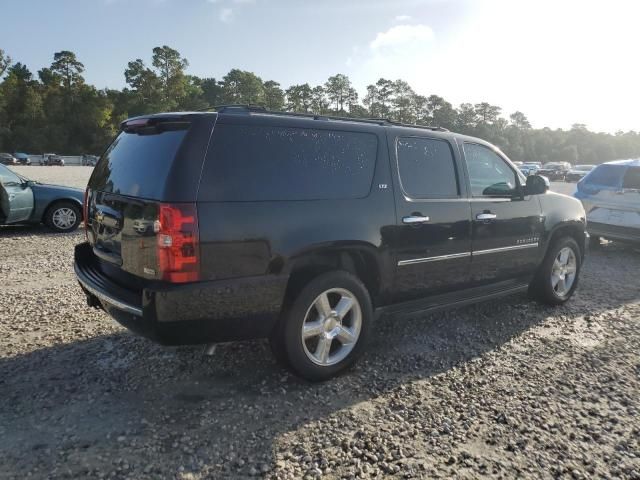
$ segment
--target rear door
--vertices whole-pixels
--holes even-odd
[[[161,273],[158,236],[161,225],[161,211],[180,213],[164,208],[184,205],[189,211],[189,217],[197,216],[195,209],[196,192],[203,161],[213,122],[206,121],[206,117],[191,118],[187,116],[163,116],[130,120],[96,165],[88,185],[88,238],[95,254],[115,277],[121,275],[123,281],[131,280],[132,276],[144,279],[162,279]]]
[[[627,169],[623,179],[622,190],[619,196],[619,201],[620,209],[612,211],[611,223],[618,226],[637,229],[640,235],[640,166],[632,166]]]
[[[463,142],[463,150],[468,180],[471,192],[472,238],[472,252],[471,275],[473,283],[479,285],[505,280],[509,280],[533,274],[540,260],[539,243],[544,224],[538,200],[533,196],[523,196],[519,175],[513,167],[495,150],[485,145],[469,142]]]
[[[24,222],[29,220],[33,211],[34,203],[34,197],[31,189],[20,177],[4,166],[0,164],[0,212],[4,218],[4,223],[8,224]]]
[[[397,217],[393,235],[389,236],[397,264],[394,286],[394,300],[400,302],[459,289],[468,282],[471,256],[471,231],[469,202],[462,184],[457,147],[450,139],[420,135],[393,134],[391,129],[388,138],[394,174],[394,187]]]

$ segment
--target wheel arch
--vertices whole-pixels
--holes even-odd
[[[81,220],[83,220],[82,216],[83,214],[83,207],[82,202],[75,198],[71,197],[56,197],[58,198],[51,199],[45,206],[42,211],[40,221],[44,223],[49,212],[52,207],[59,203],[65,202],[69,202],[75,205],[79,208],[80,212]]]
[[[586,252],[586,246],[585,227],[584,223],[577,221],[565,221],[554,226],[554,227],[549,233],[545,248],[545,256],[546,256],[550,248],[556,240],[564,236],[568,236],[574,239],[578,245],[581,251],[581,255],[584,259]]]
[[[286,268],[289,278],[285,294],[285,303],[293,298],[314,278],[323,273],[336,270],[344,270],[358,277],[366,287],[375,306],[381,292],[383,268],[379,253],[374,246],[365,242],[342,242],[338,245],[319,245],[291,257]]]

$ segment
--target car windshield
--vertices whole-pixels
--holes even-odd
[[[589,171],[593,169],[595,167],[592,165],[578,165],[574,167],[574,170],[581,171]]]
[[[548,163],[544,165],[543,168],[556,168],[564,166],[560,163]]]

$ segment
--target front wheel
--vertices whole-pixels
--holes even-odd
[[[48,227],[57,232],[71,232],[78,228],[82,220],[80,208],[76,205],[70,202],[57,202],[48,209],[45,215],[44,222]]]
[[[363,351],[373,318],[373,307],[367,289],[357,277],[345,271],[336,271],[320,275],[306,285],[283,314],[279,325],[271,338],[272,347],[276,352],[276,356],[283,360],[295,373],[311,381],[320,381],[329,379],[352,365]]]
[[[550,247],[530,287],[530,293],[540,302],[550,305],[560,305],[569,300],[577,287],[582,260],[581,251],[575,240],[570,237],[562,237],[555,241]]]

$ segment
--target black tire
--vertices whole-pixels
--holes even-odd
[[[356,276],[344,271],[334,271],[320,275],[308,283],[284,310],[279,322],[270,338],[271,346],[277,359],[299,376],[311,381],[322,381],[332,378],[352,365],[363,352],[369,336],[373,319],[373,308],[369,293],[364,285]],[[328,341],[327,365],[322,365],[309,358],[317,353],[321,339],[326,335],[335,335],[336,329],[340,330],[344,326],[350,331],[357,330],[356,323],[359,323],[359,334],[355,336],[356,341],[343,344],[339,336]],[[326,323],[320,328],[333,329],[330,331],[324,330],[316,337],[311,337],[303,342],[302,333],[307,313],[311,317],[316,316],[326,318]],[[327,292],[333,320],[321,315],[315,304],[322,294]],[[332,302],[346,298],[354,304],[342,320],[336,317],[337,310]],[[309,347],[316,341],[316,348]],[[336,363],[330,358],[333,354]]]
[[[61,233],[67,233],[76,230],[82,221],[82,215],[80,207],[75,203],[68,201],[58,201],[49,207],[46,212],[44,218],[44,222],[51,230]],[[56,213],[61,212],[61,210],[65,210],[73,212],[74,219],[67,228],[59,219],[56,218]]]
[[[555,240],[549,248],[545,257],[539,268],[533,281],[530,286],[529,291],[532,296],[541,303],[554,306],[563,304],[570,299],[578,285],[582,260],[581,251],[576,241],[572,238],[567,236]],[[560,295],[552,283],[552,275],[556,259],[560,253],[565,248],[571,249],[575,260],[575,276],[569,289]]]

